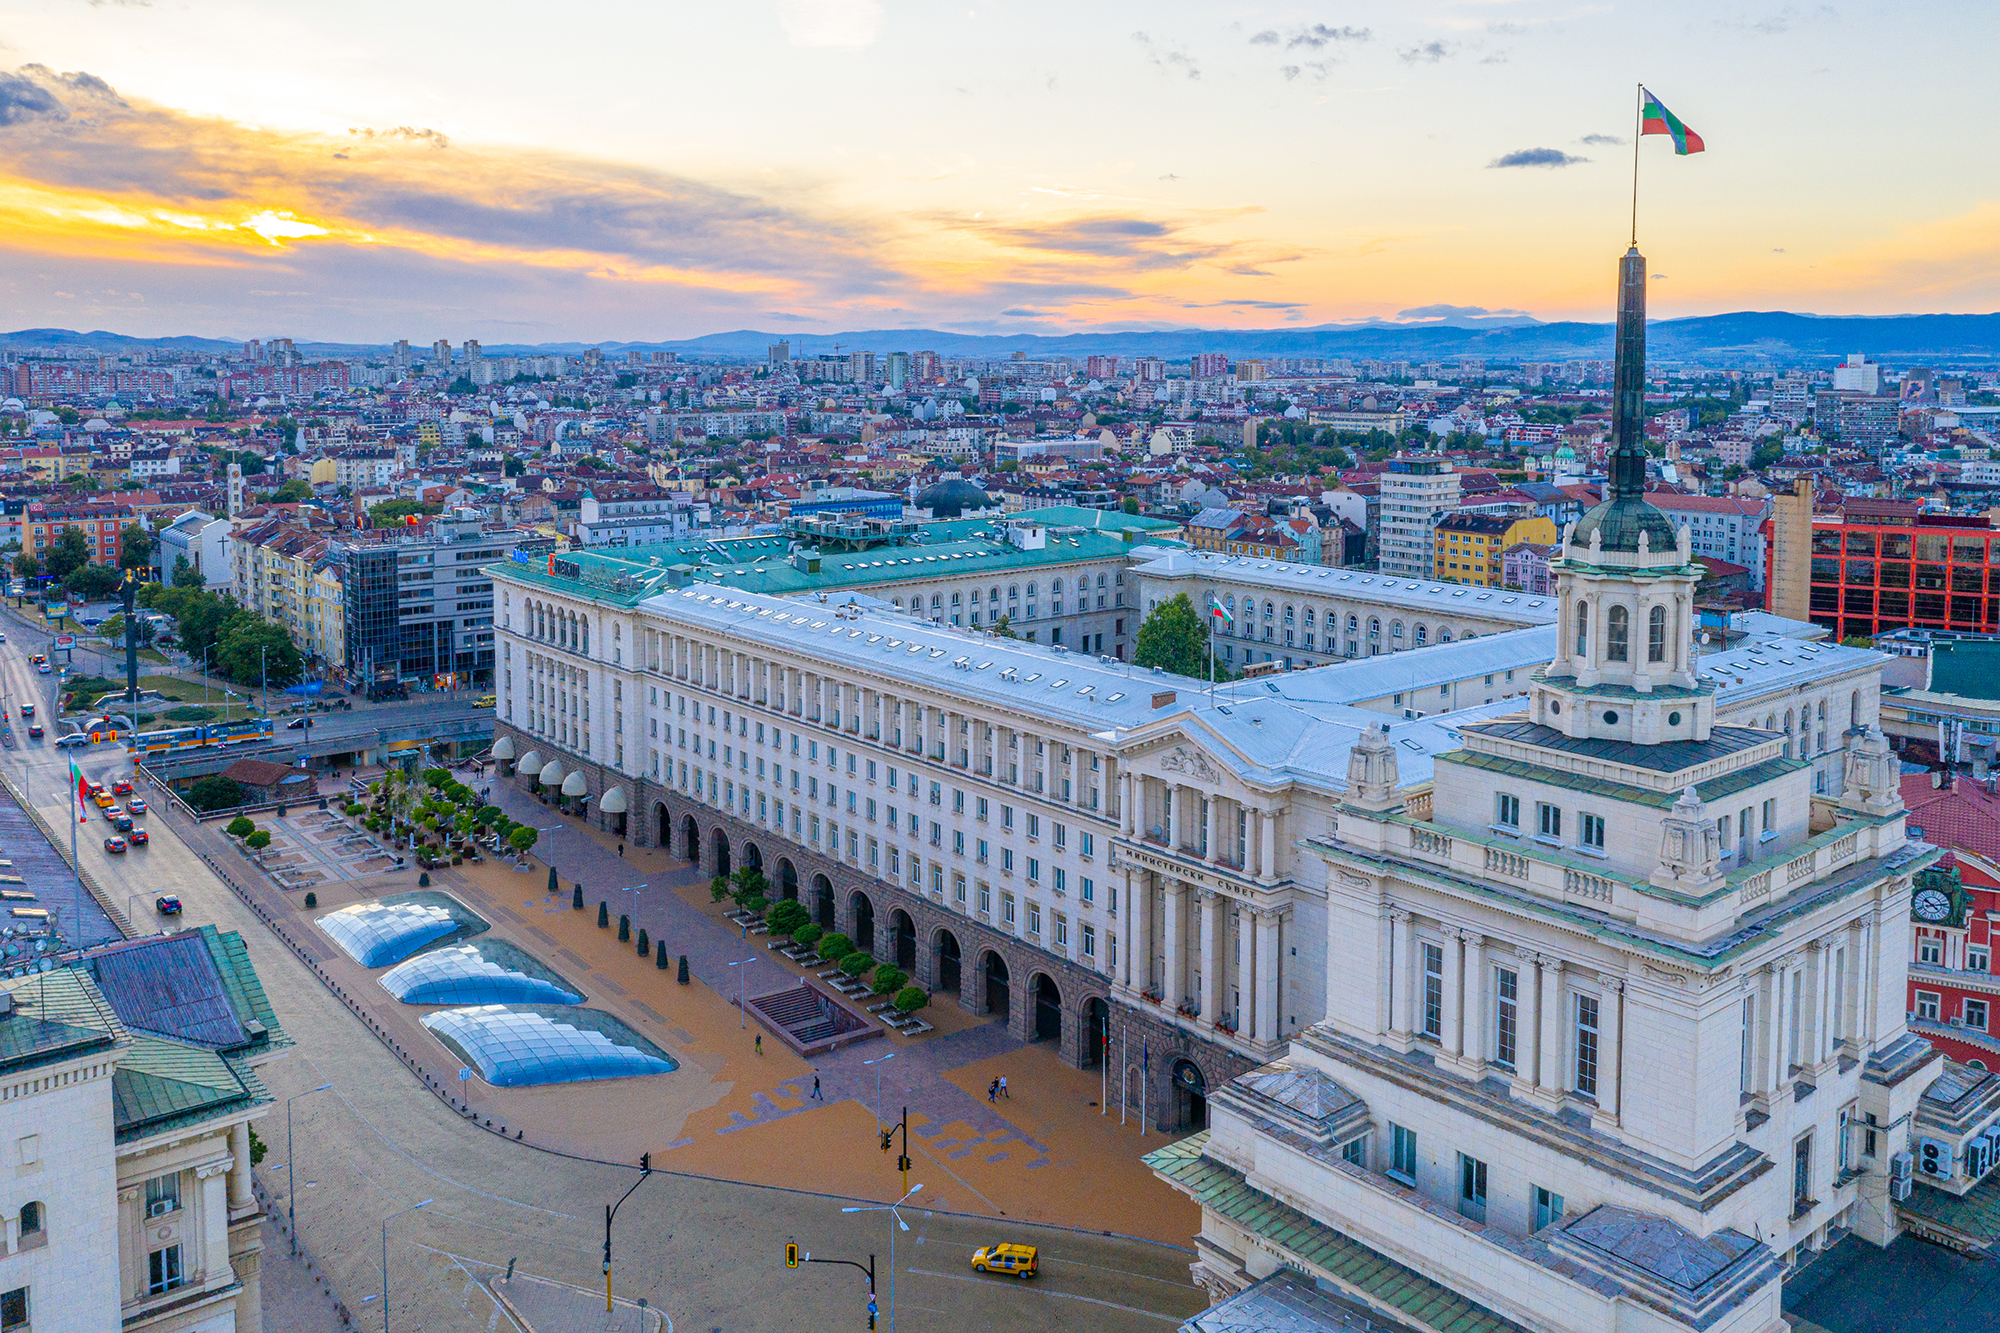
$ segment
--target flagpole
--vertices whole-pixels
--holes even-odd
[[[1635,85],[1635,113],[1634,164],[1632,198],[1631,247],[1636,250],[1636,223],[1639,177],[1639,145],[1642,137],[1644,92],[1643,85]]]

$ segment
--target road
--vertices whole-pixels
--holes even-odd
[[[211,832],[155,813],[146,818],[152,845],[114,857],[101,849],[106,826],[94,817],[79,837],[80,862],[118,899],[137,898],[139,928],[156,923],[147,900],[172,892],[186,905],[181,925],[212,924],[239,932],[296,1050],[265,1068],[264,1080],[280,1099],[304,1093],[293,1109],[297,1163],[288,1161],[282,1102],[257,1130],[269,1149],[259,1179],[282,1207],[296,1165],[299,1232],[363,1327],[375,1326],[382,1219],[428,1199],[429,1206],[394,1221],[388,1266],[394,1327],[474,1332],[508,1325],[477,1281],[508,1264],[584,1288],[600,1288],[605,1207],[633,1185],[636,1170],[552,1156],[469,1125],[427,1092],[195,853],[203,847],[248,884],[256,872]],[[613,1286],[620,1295],[662,1307],[682,1331],[865,1327],[864,1281],[853,1268],[815,1264],[788,1271],[783,1246],[793,1239],[817,1258],[877,1259],[885,1330],[889,1323],[889,1219],[883,1212],[843,1214],[843,1200],[657,1172],[624,1204],[615,1224]],[[1206,1303],[1188,1279],[1188,1252],[1148,1243],[913,1210],[895,1243],[896,1326],[910,1333],[956,1330],[1171,1330]],[[17,732],[21,744],[0,759],[58,831],[69,821],[67,753]],[[52,706],[55,678],[36,675],[27,658],[36,648],[10,627],[0,651],[0,694],[16,715],[23,698]],[[1045,1271],[1033,1283],[972,1274],[967,1263],[974,1247],[1017,1239],[1041,1245]],[[130,772],[122,747],[103,745],[75,752],[85,773],[106,781]],[[803,1133],[793,1149],[801,1155],[832,1149]]]

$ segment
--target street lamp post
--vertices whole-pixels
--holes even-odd
[[[382,1285],[381,1299],[383,1304],[383,1333],[389,1333],[388,1267],[387,1252],[387,1244],[389,1225],[395,1218],[428,1206],[433,1200],[427,1199],[417,1204],[391,1214],[383,1220],[381,1245]]]
[[[739,1008],[740,1014],[739,1030],[747,1027],[747,967],[758,960],[753,956],[745,959],[728,963],[729,967],[745,969],[739,974],[740,982]]]
[[[889,1333],[894,1333],[895,1265],[894,1249],[897,1230],[907,1231],[909,1227],[903,1220],[898,1209],[924,1187],[921,1182],[910,1188],[900,1199],[891,1204],[884,1205],[844,1207],[841,1211],[845,1213],[856,1213],[872,1211],[888,1211],[895,1225],[890,1230],[889,1292],[888,1297]]]
[[[548,893],[555,893],[559,891],[559,880],[554,839],[553,835],[562,829],[561,825],[535,829],[537,833],[549,835],[548,859],[550,876]]]
[[[635,932],[643,928],[643,922],[640,911],[640,907],[642,900],[642,892],[647,886],[646,881],[640,883],[615,890],[620,893],[629,892],[634,893],[634,905],[632,913],[632,922]]]
[[[291,1237],[290,1248],[293,1255],[298,1254],[299,1249],[296,1226],[295,1203],[298,1187],[292,1128],[292,1103],[300,1098],[333,1088],[330,1082],[286,1099],[287,1157],[286,1169],[288,1174],[287,1191],[287,1209],[288,1227]]]
[[[864,1067],[871,1066],[877,1066],[877,1097],[875,1107],[878,1122],[877,1133],[881,1131],[882,1123],[881,1098],[882,1094],[881,1087],[882,1070],[878,1067],[884,1063],[895,1058],[897,1053],[892,1053],[862,1062]]]

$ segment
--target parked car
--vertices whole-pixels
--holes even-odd
[[[181,902],[176,895],[162,895],[156,898],[155,905],[157,912],[164,915],[180,915],[183,909]]]
[[[120,854],[124,853],[127,849],[128,844],[125,838],[118,836],[104,838],[104,848],[107,853]]]
[[[149,836],[146,830],[142,828],[133,828],[126,835],[128,841],[132,846],[146,845],[149,841]]]

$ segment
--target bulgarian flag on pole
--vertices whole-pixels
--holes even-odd
[[[1226,625],[1233,625],[1233,616],[1211,593],[1210,598],[1210,615]]]
[[[1642,109],[1640,135],[1665,135],[1671,137],[1677,156],[1703,152],[1706,146],[1701,137],[1671,112],[1652,94],[1641,86]]]
[[[70,762],[70,771],[76,796],[78,823],[88,822],[87,810],[89,799],[88,779],[80,772],[73,758]]]

